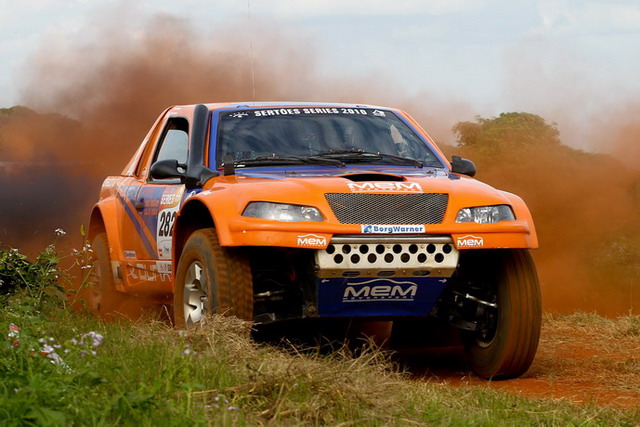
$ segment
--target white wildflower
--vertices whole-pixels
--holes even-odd
[[[18,338],[20,334],[20,328],[16,325],[12,323],[8,326],[9,332],[7,335],[9,338]]]
[[[93,347],[97,347],[101,345],[104,337],[100,334],[93,331],[91,331],[87,333],[82,335],[81,338],[91,338],[92,340],[92,345]]]

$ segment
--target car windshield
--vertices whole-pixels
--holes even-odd
[[[233,161],[236,167],[249,167],[282,164],[299,164],[306,163],[343,165],[347,163],[403,164],[421,167],[442,167],[442,164],[425,143],[403,121],[390,111],[365,108],[310,107],[306,108],[278,108],[237,110],[221,113],[217,151],[218,167],[224,162]]]

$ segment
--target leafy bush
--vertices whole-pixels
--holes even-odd
[[[54,241],[38,254],[34,261],[29,261],[25,255],[15,248],[0,249],[0,303],[12,309],[20,309],[26,315],[37,314],[48,307],[54,307],[65,306],[71,294],[75,292],[69,285],[72,279],[70,272],[78,267],[82,270],[87,272],[81,279],[81,285],[86,285],[90,270],[92,266],[91,247],[87,244],[80,250],[74,249],[70,254],[63,256],[59,255],[56,247],[58,239],[66,234],[62,229],[56,229]],[[60,265],[65,257],[69,260],[68,265],[64,268]]]
[[[549,124],[541,117],[535,114],[510,112],[512,113],[502,113],[497,117],[489,119],[476,116],[476,122],[463,121],[456,124],[452,129],[458,140],[458,144],[462,146],[473,146],[493,151],[506,146],[516,147],[520,146],[541,147],[551,145],[560,145],[559,132],[555,123]]]
[[[50,303],[58,304],[64,300],[64,290],[59,284],[62,274],[58,265],[60,261],[56,251],[55,242],[45,248],[36,258],[33,262],[28,261],[26,256],[15,249],[0,250],[0,296],[5,304],[15,307],[20,307],[27,313],[31,311],[38,312]],[[13,304],[8,304],[8,299],[14,298]]]

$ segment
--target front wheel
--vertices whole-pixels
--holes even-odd
[[[526,372],[530,366],[537,350],[540,335],[542,311],[540,290],[535,266],[529,252],[525,250],[498,250],[487,251],[475,260],[475,268],[483,270],[481,281],[476,288],[481,290],[481,295],[474,295],[485,303],[478,306],[477,331],[465,332],[464,336],[466,352],[472,369],[478,376],[487,379],[505,379],[518,377]]]
[[[233,315],[245,320],[253,320],[253,292],[251,270],[247,259],[235,250],[221,247],[214,229],[209,228],[196,231],[188,239],[178,263],[174,288],[174,317],[175,325],[179,328],[189,327],[201,322],[206,314],[217,313]]]

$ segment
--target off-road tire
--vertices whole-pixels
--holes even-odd
[[[541,327],[541,298],[537,274],[532,258],[527,250],[497,250],[487,252],[482,262],[484,271],[489,273],[489,279],[497,306],[494,314],[495,318],[494,328],[490,337],[482,336],[477,332],[466,332],[464,336],[466,351],[472,370],[482,378],[495,380],[519,377],[529,369],[537,350]]]
[[[119,293],[115,287],[109,247],[106,232],[101,232],[96,235],[91,243],[94,260],[92,273],[89,279],[94,285],[90,290],[89,304],[96,312],[103,313],[108,313],[113,302],[117,298]]]
[[[217,313],[234,316],[249,321],[253,319],[253,291],[251,271],[247,258],[234,248],[225,248],[221,247],[214,229],[209,228],[196,231],[188,238],[178,263],[174,288],[174,322],[177,328],[189,327],[201,321],[206,314]]]

